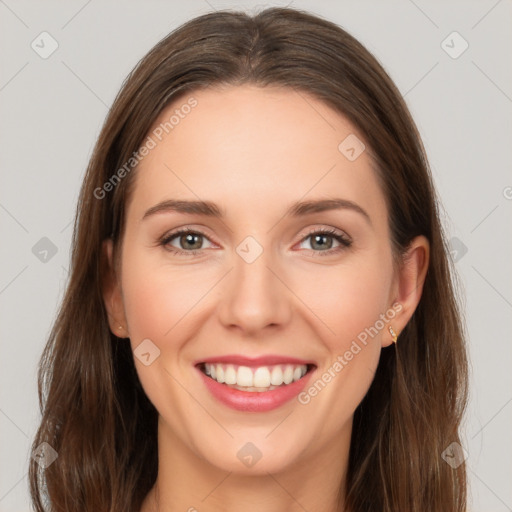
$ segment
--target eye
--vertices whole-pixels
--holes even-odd
[[[187,255],[196,255],[201,252],[203,241],[209,239],[203,233],[186,228],[164,236],[159,243],[172,253]],[[176,240],[180,247],[187,250],[181,250],[170,243]]]
[[[329,255],[339,252],[349,247],[352,243],[351,239],[343,233],[333,229],[325,229],[321,230],[315,230],[310,232],[307,236],[302,239],[301,244],[310,239],[311,239],[310,246],[314,255],[322,256]],[[333,243],[333,239],[340,244],[336,247],[332,248]],[[320,248],[320,251],[315,249]]]

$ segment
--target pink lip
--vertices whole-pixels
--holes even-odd
[[[226,355],[222,356],[212,357],[206,359],[195,361],[195,365],[202,363],[223,363],[249,367],[266,366],[282,364],[311,365],[315,365],[314,361],[306,360],[285,356],[274,355],[262,356],[254,358],[250,358],[240,355]]]
[[[266,412],[278,408],[298,395],[304,388],[311,377],[313,370],[309,371],[299,380],[272,390],[261,392],[253,392],[243,391],[229,387],[228,385],[218,383],[217,381],[204,374],[198,366],[196,366],[197,370],[210,393],[218,400],[225,405],[236,410],[246,412]]]

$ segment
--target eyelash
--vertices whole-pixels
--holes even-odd
[[[333,238],[341,244],[338,247],[322,251],[317,251],[310,249],[315,256],[319,256],[332,255],[341,251],[351,246],[352,242],[347,236],[332,229],[319,229],[311,231],[301,239],[300,243],[314,235],[325,235]],[[201,231],[185,228],[164,236],[159,240],[158,244],[162,246],[172,253],[177,255],[196,256],[204,249],[186,251],[180,250],[168,245],[172,240],[184,234],[195,234],[200,235],[207,239],[209,238]]]

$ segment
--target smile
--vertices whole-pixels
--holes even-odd
[[[288,360],[279,364],[272,358],[267,358],[267,361],[258,361],[232,357],[230,361],[213,361],[199,363],[195,365],[207,389],[215,399],[224,405],[236,410],[246,412],[266,412],[282,406],[297,396],[304,388],[314,372],[316,365],[308,362]],[[235,364],[242,361],[246,364]],[[265,362],[269,364],[261,364]]]
[[[263,392],[271,390],[283,385],[287,385],[300,379],[308,372],[308,365],[279,365],[252,367],[227,364],[220,364],[206,363],[199,368],[208,376],[212,379],[221,384],[225,384],[235,389],[251,392]]]

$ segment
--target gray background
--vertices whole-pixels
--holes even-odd
[[[183,21],[215,9],[238,8],[251,11],[272,5],[288,5],[284,2],[257,3],[209,0],[122,2],[91,0],[60,2],[0,0],[0,42],[1,167],[0,224],[2,231],[0,278],[0,451],[0,512],[29,511],[27,473],[31,442],[39,417],[36,388],[36,366],[66,284],[74,208],[83,174],[102,123],[122,81],[139,59],[158,41]],[[512,511],[511,461],[512,386],[510,329],[512,302],[512,253],[511,220],[512,198],[511,149],[512,71],[512,1],[465,1],[293,1],[289,6],[309,10],[336,22],[359,39],[379,59],[401,90],[420,129],[444,208],[445,221],[466,295],[465,309],[471,354],[471,401],[464,429],[463,444],[468,453],[471,501],[469,511]],[[30,45],[45,30],[58,42],[58,49],[45,60]],[[456,30],[470,47],[455,59],[444,50],[459,53],[464,41],[446,37]],[[44,237],[52,241],[56,254],[40,252],[49,246]]]

